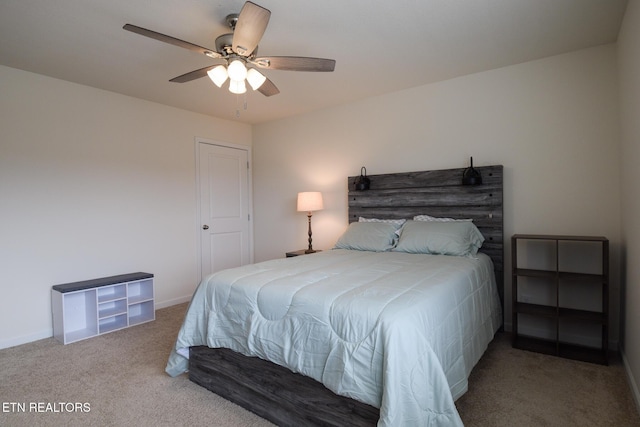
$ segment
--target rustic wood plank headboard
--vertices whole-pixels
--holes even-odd
[[[391,219],[410,219],[414,216],[424,214],[438,217],[463,218],[471,218],[486,239],[480,251],[485,253],[492,258],[501,301],[504,302],[504,250],[503,227],[503,165],[473,167],[481,173],[483,184],[475,186],[462,186],[462,178],[465,168],[373,175],[368,175],[370,182],[370,189],[365,191],[355,191],[355,181],[358,176],[348,177],[348,191],[349,222],[358,221],[359,216],[372,218]]]

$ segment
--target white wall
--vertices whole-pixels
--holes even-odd
[[[615,45],[607,45],[445,81],[255,127],[253,145],[254,165],[255,257],[257,261],[284,256],[285,251],[304,248],[306,244],[306,215],[295,212],[295,198],[298,191],[319,190],[325,194],[325,210],[315,213],[313,219],[314,247],[321,250],[331,247],[347,225],[347,176],[358,175],[363,164],[370,174],[466,167],[471,155],[475,165],[504,164],[505,271],[510,271],[509,238],[513,233],[604,235],[611,240],[612,272],[613,341],[617,340],[620,226],[618,90]],[[510,277],[506,274],[506,301],[510,300]],[[510,307],[507,303],[506,322],[510,330]]]
[[[622,212],[623,248],[622,252],[624,285],[622,294],[623,320],[624,329],[621,334],[623,356],[629,373],[637,404],[640,396],[638,388],[640,384],[640,312],[637,308],[640,304],[640,193],[637,186],[640,181],[640,7],[640,1],[629,0],[618,42],[618,57],[620,77],[621,145],[621,180],[622,192],[621,196]]]
[[[0,298],[0,348],[50,336],[52,331],[50,289],[55,284],[138,271],[154,273],[156,278],[156,304],[161,307],[189,300],[197,281],[196,259],[195,136],[251,146],[252,134],[250,126],[213,118],[10,68],[0,66]]]

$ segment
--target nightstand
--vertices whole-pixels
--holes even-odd
[[[302,255],[307,255],[306,250],[300,250],[296,251],[288,252],[286,254],[286,257],[294,257]],[[321,252],[321,250],[316,250],[313,253]]]

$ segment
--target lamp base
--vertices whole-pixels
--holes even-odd
[[[303,252],[306,254],[314,253],[317,251],[313,249],[308,249]]]
[[[313,212],[309,211],[307,217],[308,215],[308,249],[305,250],[305,254],[309,254],[315,252],[312,247],[312,236],[311,221],[312,213]]]

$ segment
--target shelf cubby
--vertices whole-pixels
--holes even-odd
[[[122,299],[126,299],[127,295],[126,286],[125,284],[118,284],[120,285],[106,286],[96,288],[98,297],[98,303],[103,303],[116,300]]]
[[[99,334],[103,334],[117,330],[122,329],[128,326],[127,318],[127,313],[123,313],[125,314],[121,314],[105,318],[99,320]]]
[[[144,281],[139,281],[128,283],[127,288],[128,289],[127,293],[129,304],[139,303],[150,300],[154,299],[153,288],[153,280],[142,280]]]
[[[120,299],[98,304],[98,318],[102,319],[122,314],[127,314],[127,304],[126,299]]]
[[[148,300],[143,302],[130,305],[129,308],[129,323],[131,327],[131,325],[143,323],[154,319],[155,314],[154,313],[153,300]]]

